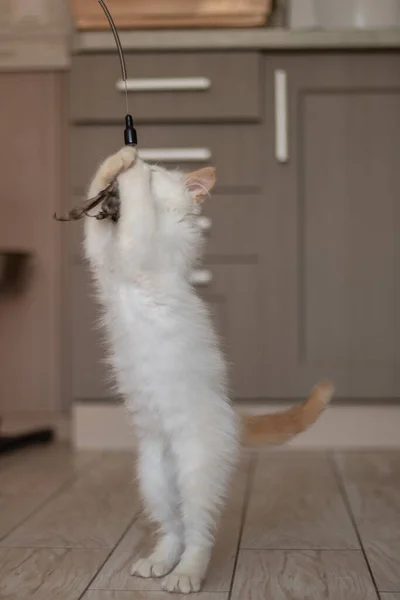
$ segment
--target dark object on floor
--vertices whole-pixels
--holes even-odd
[[[0,293],[10,293],[23,291],[28,283],[32,265],[32,254],[26,251],[8,250],[0,250]]]
[[[16,450],[20,450],[26,447],[26,446],[49,443],[54,441],[54,432],[50,429],[42,429],[34,431],[19,434],[9,435],[0,435],[0,455],[3,454],[9,453]]]
[[[26,251],[5,250],[0,252],[0,293],[9,297],[24,290],[28,282],[32,263],[32,254]],[[21,449],[29,445],[52,442],[54,438],[54,432],[47,427],[42,429],[11,435],[0,435],[0,454],[4,454],[16,450]],[[0,430],[1,428],[1,417],[0,419]]]

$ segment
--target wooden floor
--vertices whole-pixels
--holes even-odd
[[[209,574],[203,592],[195,597],[205,600],[400,600],[400,452],[371,452],[340,454],[276,452],[245,456],[238,472],[222,522]],[[129,575],[129,567],[135,555],[146,551],[152,541],[152,532],[142,515],[133,473],[133,460],[129,453],[73,453],[66,447],[56,446],[0,458],[0,600],[160,600],[172,596],[160,591],[160,581],[137,579]]]

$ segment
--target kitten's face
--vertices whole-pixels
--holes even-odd
[[[209,167],[185,174],[178,171],[170,171],[159,166],[146,164],[145,166],[149,175],[149,184],[155,207],[161,217],[168,220],[168,217],[179,217],[180,222],[191,216],[198,215],[201,211],[201,206],[204,199],[208,196],[215,182],[215,168]],[[139,166],[145,164],[141,161],[137,161]],[[146,176],[144,171],[142,176]]]
[[[215,182],[215,168],[209,167],[187,174],[176,171],[169,171],[164,168],[147,164],[138,158],[134,165],[119,177],[120,217],[116,227],[120,227],[130,221],[133,227],[129,229],[129,235],[140,237],[143,244],[147,245],[147,256],[154,268],[184,271],[191,267],[198,255],[202,245],[202,236],[197,217],[200,213],[203,200],[207,197]]]

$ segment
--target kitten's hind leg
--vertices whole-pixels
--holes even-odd
[[[146,558],[140,558],[132,565],[131,574],[141,577],[162,577],[172,570],[178,562],[183,549],[183,527],[180,516],[178,491],[175,480],[175,467],[172,455],[164,441],[158,437],[154,436],[150,437],[146,433],[146,438],[141,441],[138,468],[139,479],[141,490],[150,518],[160,524],[161,536],[153,552]]]
[[[206,574],[210,559],[214,540],[214,532],[223,501],[226,495],[237,453],[237,444],[232,428],[232,435],[218,435],[213,439],[209,431],[205,439],[197,439],[193,436],[185,441],[180,443],[178,481],[182,503],[185,549],[178,564],[173,571],[166,576],[162,583],[163,589],[169,592],[184,593],[199,592]]]

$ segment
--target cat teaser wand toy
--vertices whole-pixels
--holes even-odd
[[[127,79],[127,73],[125,60],[121,42],[115,24],[109,11],[104,1],[105,0],[98,0],[109,22],[115,41],[120,60],[121,72],[125,87],[125,93],[127,113],[125,119],[125,126],[124,137],[125,145],[137,145],[137,136],[132,117],[129,113]]]
[[[59,221],[69,221],[78,220],[85,216],[91,216],[99,220],[111,218],[113,222],[117,222],[119,218],[119,201],[118,188],[115,179],[94,198],[90,199],[80,207],[76,207],[70,210],[66,217],[58,217],[54,213],[53,218]],[[125,60],[122,46],[117,29],[107,6],[103,0],[98,0],[110,25],[115,41],[120,61],[122,78],[125,85],[126,113],[125,120],[124,141],[125,145],[133,146],[137,146],[137,135],[132,116],[129,113],[129,108],[127,82],[127,73]],[[101,210],[93,215],[89,212],[99,205],[101,203]]]

